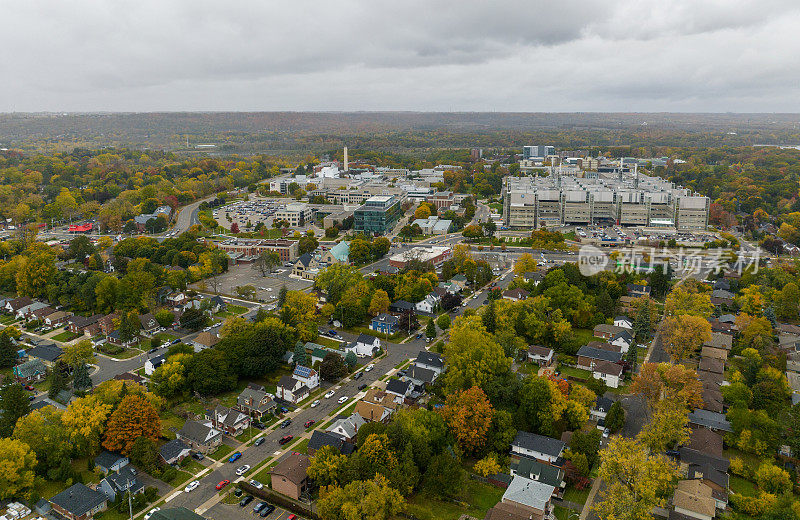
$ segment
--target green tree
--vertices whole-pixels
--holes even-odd
[[[205,327],[209,317],[201,310],[193,308],[189,308],[184,311],[180,318],[180,326],[191,331],[197,331]]]
[[[435,325],[432,317],[431,316],[428,320],[426,327],[426,337],[430,339],[432,339],[437,336],[436,335],[436,327]]]
[[[0,333],[0,368],[10,368],[14,366],[18,358],[17,351],[8,334],[4,333]]]
[[[73,377],[73,388],[78,391],[86,391],[92,387],[92,382],[89,374],[88,367],[85,363],[81,363],[75,370]]]
[[[7,437],[11,436],[18,419],[28,414],[30,409],[27,395],[21,385],[15,384],[8,385],[0,391],[0,420],[0,437]]]
[[[283,285],[279,291],[278,295],[277,306],[278,308],[282,308],[286,300],[286,299],[288,292],[287,286]]]
[[[420,473],[418,468],[414,459],[413,447],[411,443],[407,443],[399,460],[397,471],[392,475],[392,482],[394,486],[402,495],[407,496],[414,490],[419,483],[420,477]]]
[[[433,457],[424,475],[423,486],[430,494],[440,497],[452,497],[457,495],[463,490],[466,480],[466,473],[461,466],[458,460],[446,451]]]
[[[460,389],[465,389],[475,386],[481,387],[509,372],[512,360],[506,356],[504,350],[488,332],[478,316],[458,317],[453,324],[450,331],[450,341],[444,346],[444,354],[448,361],[448,369],[443,376],[443,382],[446,393],[453,393]]]
[[[276,369],[279,365],[285,353],[293,349],[298,339],[297,331],[273,317],[269,317],[261,321],[225,337],[216,345],[215,349],[224,351],[235,373],[241,378],[259,378]]]
[[[305,346],[300,342],[298,342],[294,350],[293,358],[293,362],[298,366],[307,366],[308,361],[307,359]]]
[[[326,445],[319,449],[311,459],[310,464],[307,470],[307,475],[314,480],[317,485],[321,486],[338,485],[342,482],[348,461],[347,457],[341,454],[337,448],[331,445]]]
[[[343,377],[347,372],[347,368],[342,358],[339,354],[333,352],[329,352],[324,357],[320,365],[320,376],[327,381],[336,381]]]
[[[353,370],[357,363],[357,358],[354,352],[351,351],[346,354],[344,361],[347,366],[348,370]]]
[[[63,413],[51,406],[46,406],[19,419],[14,430],[14,438],[27,444],[37,456],[37,473],[51,480],[62,480],[68,478],[72,475],[71,463],[73,451],[73,444],[70,438],[70,434],[62,421]]]
[[[150,473],[156,472],[160,468],[159,454],[158,449],[155,443],[151,438],[144,436],[139,436],[133,443],[129,456],[132,463]]]
[[[192,390],[203,396],[216,395],[234,388],[238,379],[229,364],[225,352],[215,349],[205,349],[189,358],[186,369],[186,377],[187,383]]]
[[[605,425],[612,433],[616,433],[624,426],[625,414],[623,407],[619,401],[615,401],[612,405],[607,413],[605,420]]]
[[[450,327],[451,321],[450,317],[446,314],[442,314],[442,315],[438,317],[436,321],[436,325],[441,329],[446,330]]]
[[[65,374],[65,370],[61,363],[56,363],[49,376],[50,382],[50,386],[48,390],[48,397],[53,400],[58,394],[60,392],[67,389],[67,378]]]
[[[96,359],[92,342],[89,339],[70,344],[65,345],[62,349],[61,361],[72,367],[77,367],[81,365],[94,363]]]

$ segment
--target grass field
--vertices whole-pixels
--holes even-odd
[[[220,447],[208,456],[218,461],[222,461],[222,460],[227,458],[234,450],[232,447],[224,444],[218,446]]]
[[[13,316],[4,316],[0,317],[0,324],[7,326],[11,324],[16,322],[16,318]]]
[[[81,336],[70,331],[64,331],[52,337],[51,339],[61,342],[69,342]]]
[[[731,475],[730,478],[730,491],[743,495],[750,496],[757,496],[757,490],[756,485],[752,482],[740,477]]]
[[[565,491],[563,499],[566,501],[568,501],[580,504],[585,504],[590,491],[589,487],[583,490],[578,490],[572,487],[570,487]]]
[[[422,520],[455,520],[465,514],[478,518],[483,518],[486,512],[498,502],[502,497],[504,490],[493,486],[468,479],[460,499],[464,501],[464,505],[443,500],[423,494],[417,494],[409,498],[406,512]]]
[[[330,348],[338,349],[337,350],[341,348],[344,343],[322,336],[320,336],[313,342]]]
[[[568,366],[563,365],[559,365],[558,369],[562,376],[570,376],[577,379],[582,379],[584,380],[591,379],[591,374],[589,371]]]

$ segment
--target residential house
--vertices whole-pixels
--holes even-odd
[[[614,318],[614,326],[621,327],[625,329],[631,330],[633,327],[633,320],[628,317],[623,315],[624,316],[618,316]]]
[[[72,314],[64,311],[60,311],[56,310],[56,311],[44,317],[44,323],[49,327],[55,328],[62,325],[72,316]]]
[[[191,450],[187,444],[181,440],[176,438],[162,445],[159,450],[159,455],[165,464],[173,465],[178,464],[190,454]]]
[[[699,364],[698,369],[703,371],[707,371],[719,374],[724,374],[725,364],[724,360],[708,357],[702,357]]]
[[[39,321],[43,323],[45,322],[45,318],[55,312],[57,310],[49,306],[45,305],[46,306],[33,310],[28,317],[32,320]]]
[[[692,426],[703,427],[708,428],[714,431],[734,432],[731,425],[724,414],[701,409],[696,409],[688,414],[689,420],[689,424]]]
[[[627,353],[633,344],[634,339],[630,332],[626,330],[623,330],[612,337],[609,341],[610,344],[615,345],[620,347],[623,354]]]
[[[723,438],[721,434],[706,428],[692,428],[690,435],[688,448],[704,454],[711,455],[721,459],[723,458]]]
[[[502,293],[502,297],[509,300],[514,301],[518,301],[525,300],[529,296],[529,292],[524,289],[520,288],[513,289],[507,290]]]
[[[595,403],[590,410],[590,418],[594,420],[598,421],[598,425],[603,426],[606,416],[610,409],[613,404],[612,400],[606,397],[602,396],[597,396]]]
[[[605,339],[610,339],[617,335],[617,334],[626,330],[624,327],[619,326],[615,325],[603,324],[599,324],[594,327],[593,332],[593,336]]]
[[[338,418],[327,430],[327,432],[338,436],[345,440],[345,441],[353,443],[355,441],[358,429],[367,422],[357,413],[353,413],[348,417]]]
[[[408,313],[414,313],[416,308],[414,304],[410,302],[403,300],[397,300],[391,304],[389,308],[389,312],[395,315],[402,315]]]
[[[266,392],[263,387],[250,383],[240,394],[237,399],[237,408],[251,417],[251,418],[260,420],[265,415],[269,413],[273,413],[277,405],[274,400],[272,395]]]
[[[524,272],[523,279],[525,283],[531,283],[536,287],[543,279],[543,275],[537,271],[532,272]]]
[[[76,334],[94,336],[100,332],[100,328],[99,321],[102,316],[94,315],[87,317],[75,315],[67,320],[68,326],[68,330]]]
[[[711,339],[705,342],[703,346],[715,348],[719,349],[723,349],[729,352],[732,348],[732,342],[733,338],[731,335],[717,332],[712,332]]]
[[[708,358],[721,360],[723,362],[727,361],[728,354],[728,350],[714,347],[704,346],[701,351],[701,358]]]
[[[502,518],[520,518],[534,520],[541,520],[550,516],[551,502],[555,487],[519,476],[514,476],[503,495],[500,502],[487,512],[486,519],[494,520]]]
[[[601,360],[596,363],[592,369],[592,374],[593,378],[603,380],[608,387],[613,388],[618,388],[621,382],[622,378],[623,367],[618,364]]]
[[[210,300],[211,305],[210,309],[212,313],[215,313],[227,310],[227,303],[218,295],[214,295]]]
[[[369,388],[363,398],[359,400],[354,409],[354,413],[358,413],[365,421],[370,422],[378,421],[387,422],[391,415],[396,410],[398,403],[394,402],[397,396],[386,392],[377,388]]]
[[[712,489],[700,481],[694,480],[683,480],[678,482],[673,499],[673,505],[675,512],[685,515],[698,520],[712,520],[716,513],[716,505],[712,495]]]
[[[387,382],[386,389],[386,393],[396,395],[395,402],[402,403],[406,398],[410,396],[413,386],[410,381],[403,381],[396,379],[391,379]]]
[[[444,359],[438,354],[424,350],[419,352],[413,364],[419,367],[434,371],[439,375],[445,370]]]
[[[144,371],[146,376],[152,376],[155,370],[159,367],[164,364],[166,358],[166,354],[162,354],[150,358],[145,361],[144,367]]]
[[[165,297],[164,301],[168,305],[172,306],[174,308],[182,308],[189,300],[188,296],[182,292],[175,292]]]
[[[359,357],[368,357],[377,355],[377,354],[381,347],[381,343],[379,338],[369,335],[361,333],[356,340],[344,347],[346,352],[352,352]]]
[[[456,283],[452,281],[439,282],[438,288],[443,290],[448,293],[453,295],[460,294],[464,289],[462,286]]]
[[[720,387],[717,385],[709,385],[704,387],[702,391],[703,409],[708,411],[723,414],[726,408]]]
[[[118,472],[123,468],[127,466],[130,462],[129,458],[125,456],[104,450],[94,458],[94,466],[100,471],[107,474],[114,472]]]
[[[592,370],[598,362],[603,361],[613,363],[619,363],[622,359],[622,354],[619,352],[614,352],[591,347],[585,345],[578,350],[577,355],[576,367],[587,370]]]
[[[284,458],[270,471],[271,479],[271,488],[275,491],[296,500],[308,489],[308,483],[307,470],[310,465],[310,460],[308,456],[297,452],[293,452]]]
[[[205,419],[213,428],[221,431],[226,434],[234,437],[239,435],[245,431],[250,425],[250,419],[248,415],[236,409],[225,407],[227,406],[219,405],[213,410],[207,410],[204,415]]]
[[[139,316],[141,327],[141,329],[144,334],[149,335],[155,333],[159,329],[160,325],[152,313],[147,313]]]
[[[441,300],[440,296],[433,292],[428,294],[424,299],[416,303],[415,307],[415,311],[431,315],[434,314],[439,305]]]
[[[132,495],[143,493],[145,488],[144,484],[137,478],[136,471],[128,465],[115,472],[109,473],[105,478],[101,480],[98,486],[98,490],[103,492],[110,501],[114,501],[128,492]]]
[[[187,420],[183,427],[177,433],[177,438],[181,440],[189,446],[193,450],[204,453],[209,453],[218,447],[222,441],[222,432],[212,427],[193,420]]]
[[[312,457],[314,456],[316,452],[325,446],[332,446],[338,450],[342,455],[351,455],[355,449],[355,445],[352,443],[345,440],[341,436],[319,430],[314,430],[308,443],[307,448],[307,454]]]
[[[198,334],[191,342],[194,348],[194,352],[199,352],[208,348],[210,348],[217,344],[220,340],[219,336],[209,331],[203,331]]]
[[[412,364],[406,371],[405,375],[401,377],[401,380],[411,382],[415,388],[421,391],[428,385],[432,384],[438,376],[437,372]]]
[[[735,295],[731,292],[726,290],[720,289],[716,289],[712,291],[710,298],[712,304],[716,306],[732,306],[734,302]]]
[[[607,342],[601,341],[591,341],[586,344],[587,347],[620,353],[622,352],[622,347],[618,345],[613,345]]]
[[[277,383],[276,393],[277,397],[291,403],[298,403],[307,397],[310,393],[308,387],[298,380],[288,375],[283,375]]]
[[[119,319],[119,315],[116,313],[110,313],[98,319],[99,330],[105,335],[107,335],[117,328],[114,323],[116,321]]]
[[[372,318],[369,329],[388,335],[394,334],[397,330],[399,322],[399,318],[390,314],[383,313]]]
[[[27,352],[28,357],[32,359],[39,359],[45,366],[49,368],[53,367],[63,354],[63,350],[53,343],[44,343],[30,349]]]
[[[566,447],[565,443],[560,440],[524,431],[518,431],[516,436],[511,445],[511,455],[512,459],[523,457],[527,457],[535,459],[548,464],[560,466],[560,460]]]
[[[47,369],[44,363],[39,359],[32,359],[13,367],[12,371],[17,380],[25,384],[30,384],[44,379],[47,374]]]
[[[119,330],[114,330],[106,334],[106,341],[114,345],[126,347],[132,345],[138,341],[138,335],[128,339],[123,339],[122,335]]]
[[[18,310],[31,304],[33,301],[30,297],[24,296],[18,298],[6,300],[3,309],[7,313],[15,315]]]
[[[105,494],[94,490],[81,483],[76,483],[50,499],[51,508],[62,517],[71,520],[88,520],[93,518],[95,514],[106,510],[107,506],[107,498]]]
[[[541,367],[548,367],[555,361],[555,355],[553,349],[536,345],[531,345],[528,350],[528,361],[536,363]]]
[[[299,365],[295,367],[293,374],[293,378],[299,381],[307,387],[311,391],[319,387],[320,383],[319,374],[314,370],[305,366]]]
[[[36,301],[33,302],[25,306],[20,308],[16,311],[15,316],[18,319],[30,320],[34,318],[33,313],[38,310],[46,308],[49,306],[45,303]]]
[[[724,380],[724,374],[705,370],[698,370],[697,372],[698,380],[705,384],[704,385],[708,384],[721,385]]]
[[[727,506],[729,490],[729,476],[728,472],[730,464],[726,458],[705,453],[686,447],[682,447],[679,452],[681,468],[687,479],[698,480],[711,488],[713,497],[716,502],[718,508],[723,509]]]
[[[629,283],[626,287],[628,296],[637,297],[647,296],[648,298],[651,294],[651,287],[637,284]]]
[[[563,469],[549,464],[542,463],[535,459],[524,457],[510,464],[510,472],[511,476],[519,476],[545,484],[553,487],[554,491],[553,496],[560,497],[566,485],[564,479],[565,473]]]

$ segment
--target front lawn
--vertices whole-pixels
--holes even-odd
[[[184,471],[178,470],[174,472],[174,477],[168,480],[160,479],[174,488],[178,487],[192,478],[192,475]]]
[[[161,413],[161,435],[172,440],[176,437],[176,432],[182,428],[186,420],[168,410]]]
[[[591,372],[581,369],[564,365],[559,365],[558,369],[561,375],[565,377],[569,376],[576,379],[587,380],[592,378]]]
[[[81,335],[72,332],[67,330],[56,335],[51,338],[56,341],[63,342],[68,342],[73,340],[81,336]]]
[[[293,452],[298,452],[303,454],[307,454],[307,450],[309,442],[310,439],[303,439],[302,441],[295,446],[291,447]]]
[[[221,444],[219,448],[212,453],[208,455],[210,457],[218,461],[222,461],[224,459],[228,457],[228,455],[234,451],[232,447],[225,444]]]
[[[478,518],[483,518],[488,510],[496,504],[502,497],[504,490],[491,485],[478,482],[472,479],[468,479],[461,497],[466,506],[432,497],[423,493],[416,494],[409,498],[406,511],[407,513],[416,517],[421,520],[455,520],[465,514]]]
[[[137,348],[127,348],[121,352],[112,355],[110,354],[103,354],[113,359],[122,360],[129,359],[139,355],[143,352]]]
[[[324,336],[319,336],[313,342],[333,349],[340,350],[344,343]]]

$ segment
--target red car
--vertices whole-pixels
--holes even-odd
[[[283,445],[289,442],[293,439],[293,435],[284,435],[279,441],[279,445]]]
[[[290,514],[287,518],[287,520],[296,520],[297,518],[297,516],[293,514]]]
[[[35,388],[33,386],[29,385],[24,385],[25,390],[30,391],[35,391]]]
[[[220,490],[230,483],[230,482],[231,481],[226,479],[221,481],[216,485],[216,489],[219,490]]]
[[[307,428],[313,425],[317,421],[313,420],[309,420],[304,423],[304,427]]]

